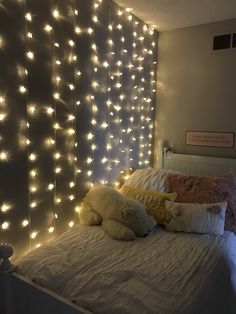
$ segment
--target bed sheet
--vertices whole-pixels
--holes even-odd
[[[236,237],[233,233],[227,232],[221,237],[216,236],[181,233],[172,233],[158,227],[146,237],[127,242],[117,241],[108,237],[101,227],[87,227],[77,225],[50,243],[30,252],[15,263],[17,272],[29,278],[35,282],[53,291],[75,303],[95,313],[111,313],[115,314],[134,313],[182,314],[186,313],[197,314],[201,313],[214,314],[236,314]]]

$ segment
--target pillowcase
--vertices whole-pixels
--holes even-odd
[[[139,169],[134,172],[125,182],[124,184],[134,188],[138,188],[143,190],[147,190],[156,192],[159,191],[164,192],[165,188],[165,181],[169,173],[174,172],[171,170],[155,168],[147,168],[145,169]]]
[[[124,185],[120,190],[121,193],[138,201],[144,204],[149,215],[151,215],[159,224],[163,224],[164,222],[166,212],[165,203],[166,200],[174,201],[176,198],[177,194],[175,193],[156,192],[144,190],[142,190],[128,186],[129,185]]]
[[[236,233],[236,176],[231,174],[227,174],[222,176],[210,176],[206,177],[190,176],[182,174],[176,174],[170,173],[167,179],[166,184],[166,191],[171,192],[176,192],[177,194],[176,202],[187,203],[214,203],[226,201],[227,203],[227,207],[225,217],[225,230],[231,231]]]
[[[214,235],[222,235],[224,232],[225,212],[226,210],[227,202],[216,203],[208,204],[184,203],[177,203],[166,201],[166,211],[165,226],[168,231],[182,231],[187,232],[206,233]]]

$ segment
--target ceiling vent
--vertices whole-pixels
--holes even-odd
[[[225,49],[236,48],[236,33],[226,33],[228,34],[214,35],[213,40],[213,51]]]

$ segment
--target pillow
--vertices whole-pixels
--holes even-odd
[[[144,190],[142,190],[128,186],[129,185],[124,185],[120,190],[121,193],[138,201],[144,204],[149,215],[151,215],[159,224],[163,224],[164,222],[166,210],[165,207],[165,201],[167,200],[174,201],[176,198],[177,194],[175,193],[156,192]]]
[[[224,227],[225,213],[227,204],[226,202],[207,204],[185,203],[177,203],[166,201],[166,211],[165,226],[167,230],[172,231],[197,232],[195,233],[206,233],[214,235],[222,235],[224,232]]]
[[[137,188],[144,190],[155,191],[155,192],[159,191],[164,192],[165,188],[165,181],[169,173],[174,172],[170,170],[155,168],[157,169],[151,168],[148,169],[139,169],[134,172],[125,182],[124,184],[132,187]]]
[[[176,202],[187,203],[214,203],[226,201],[227,205],[225,217],[225,230],[232,231],[236,234],[236,175],[228,174],[221,176],[204,177],[190,176],[182,174],[178,174],[170,173],[167,179],[166,191],[171,192],[176,192],[177,194]]]

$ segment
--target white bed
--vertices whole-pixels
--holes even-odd
[[[225,232],[223,236],[215,236],[181,232],[177,233],[165,231],[162,227],[158,227],[146,237],[127,242],[114,240],[108,237],[101,227],[84,227],[77,225],[54,241],[35,250],[18,260],[15,264],[15,272],[9,274],[1,270],[0,264],[0,291],[5,292],[0,294],[0,313],[9,314],[43,314],[111,313],[160,314],[236,314],[236,235],[231,232]],[[236,161],[225,159],[170,154],[170,156],[164,156],[164,168],[178,170],[197,175],[210,174],[221,174],[230,170],[236,173]],[[163,190],[166,171],[159,171],[159,181],[155,182],[156,168],[153,172],[148,170],[142,180],[134,179],[135,183],[140,184],[146,189],[153,187],[158,190]]]
[[[226,232],[223,237],[181,233],[171,233],[159,227],[146,237],[130,242],[117,241],[108,237],[100,227],[89,227],[75,226],[72,230],[68,231],[55,241],[32,252],[17,262],[17,272],[86,309],[94,313],[136,313],[181,314],[186,313],[197,314],[201,313],[214,314],[235,314],[236,308],[236,236],[232,233]],[[233,289],[233,279],[235,287]]]

